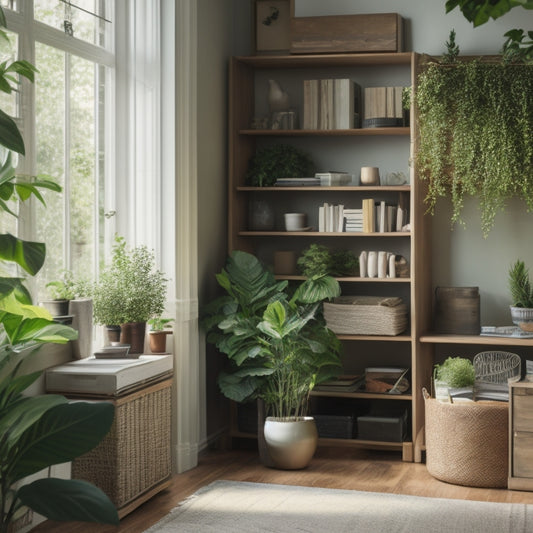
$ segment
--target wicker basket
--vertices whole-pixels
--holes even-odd
[[[170,477],[171,473],[171,449],[170,445],[171,417],[171,380],[167,380],[114,400],[115,407],[115,417],[111,430],[98,446],[86,454],[74,460],[72,464],[72,478],[87,480],[96,485],[108,495],[119,511],[134,500]]]
[[[454,484],[476,487],[506,487],[508,475],[508,403],[488,401],[475,402],[447,403],[428,397],[426,392],[425,407],[426,464],[429,473],[437,479]]]
[[[373,335],[397,335],[406,330],[408,322],[407,313],[407,306],[403,304],[401,298],[394,297],[352,296],[342,296],[335,299],[333,303],[324,303],[324,315],[328,327],[336,334]]]

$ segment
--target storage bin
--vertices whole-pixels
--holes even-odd
[[[354,415],[339,415],[317,414],[313,415],[317,428],[319,438],[335,438],[350,439],[355,437],[355,432]]]
[[[434,477],[445,482],[474,487],[506,487],[508,475],[508,402],[486,401],[449,403],[428,397],[426,392],[425,408],[426,465],[429,473]]]
[[[435,291],[435,319],[434,328],[435,332],[449,334],[479,335],[481,330],[480,323],[480,296],[478,287],[437,287]]]
[[[341,296],[334,299],[333,303],[324,302],[324,316],[328,327],[337,334],[382,335],[397,335],[406,330],[408,322],[407,307],[399,297],[350,296]]]
[[[358,439],[374,441],[397,442],[402,442],[406,439],[407,423],[407,410],[400,413],[392,413],[388,416],[384,414],[371,413],[357,418],[357,431]]]

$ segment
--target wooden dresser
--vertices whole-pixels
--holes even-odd
[[[509,429],[509,471],[508,488],[516,490],[533,490],[533,383],[523,381],[510,384],[510,391],[509,406],[510,410]]]

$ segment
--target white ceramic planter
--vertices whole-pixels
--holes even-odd
[[[273,463],[276,468],[291,470],[304,468],[308,465],[316,450],[318,439],[318,434],[315,422],[312,417],[303,417],[296,420],[287,420],[282,418],[268,417],[265,422],[264,429],[264,435],[268,451]]]
[[[86,358],[92,355],[93,317],[93,304],[92,299],[80,299],[69,301],[69,314],[73,315],[72,327],[78,331],[78,339],[72,341],[73,353],[75,359],[79,359]]]

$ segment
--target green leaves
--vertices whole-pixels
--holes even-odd
[[[321,312],[321,301],[336,296],[340,293],[339,284],[335,279],[325,276],[317,276],[307,280],[298,287],[289,301],[287,292],[288,282],[276,282],[274,277],[255,256],[236,250],[229,257],[225,268],[216,278],[228,295],[214,301],[205,308],[202,323],[208,330],[208,342],[214,343],[221,352],[227,354],[229,362],[227,370],[219,375],[218,382],[223,394],[232,400],[239,401],[260,397],[282,416],[296,415],[305,411],[308,394],[315,383],[333,375],[340,365],[339,357],[340,343],[334,334],[326,328]]]
[[[522,260],[517,260],[511,267],[509,271],[508,278],[509,287],[513,306],[525,308],[533,308],[533,287],[530,280],[529,271]]]
[[[433,213],[439,197],[450,197],[453,205],[452,223],[460,222],[465,197],[472,196],[479,198],[482,232],[486,238],[494,223],[497,212],[504,209],[508,198],[519,197],[524,200],[529,211],[533,209],[533,65],[522,65],[465,61],[447,65],[430,63],[419,76],[415,97],[419,112],[420,143],[416,161],[419,178],[428,181],[427,203],[429,212]]]
[[[10,234],[0,234],[0,260],[15,262],[31,275],[35,275],[39,271],[43,264],[45,259],[46,247],[44,243],[25,241],[17,238]]]
[[[49,478],[38,480],[21,488],[18,492],[21,502],[49,519],[57,521],[86,521],[116,525],[120,523],[116,509],[110,500],[101,490],[87,482],[79,480],[68,480]]]
[[[533,9],[533,1],[529,0],[447,0],[445,5],[447,14],[456,7],[459,7],[466,19],[476,27],[486,23],[490,18],[497,19],[515,7],[521,6],[527,9]]]

